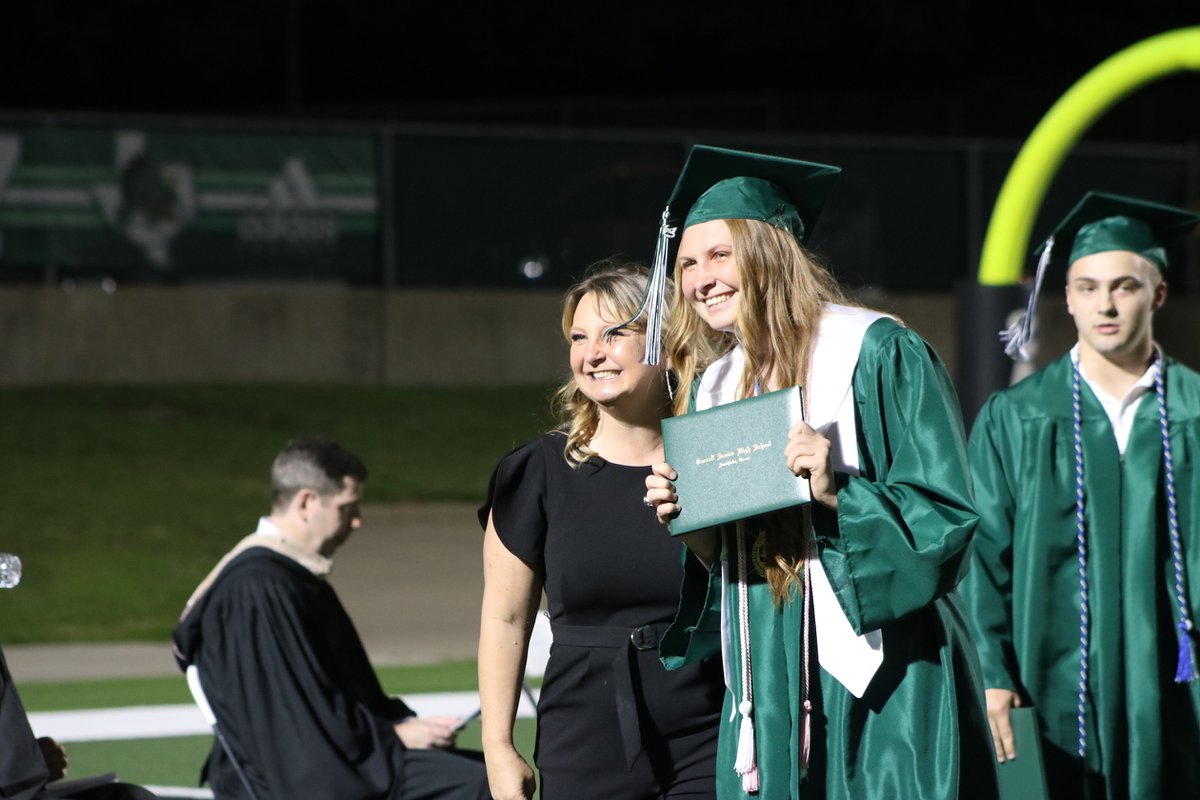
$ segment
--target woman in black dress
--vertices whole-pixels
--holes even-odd
[[[662,368],[641,364],[645,337],[638,328],[608,329],[633,315],[645,290],[647,272],[633,266],[607,266],[594,271],[566,294],[562,329],[570,344],[571,377],[555,396],[563,425],[506,455],[496,468],[480,520],[485,527],[484,554],[485,581],[479,652],[479,681],[483,710],[483,744],[492,794],[499,800],[533,797],[533,773],[512,745],[512,731],[529,634],[544,589],[554,640],[539,702],[536,760],[541,776],[543,800],[714,798],[714,761],[723,684],[719,659],[668,673],[658,661],[658,638],[675,616],[680,582],[681,546],[662,536],[653,511],[641,502],[650,465],[663,459],[660,420],[671,413],[667,377]]]

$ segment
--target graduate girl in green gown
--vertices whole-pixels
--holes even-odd
[[[677,618],[659,649],[669,669],[721,651],[727,686],[717,766],[719,798],[989,798],[997,791],[977,661],[956,591],[977,519],[973,511],[960,410],[938,354],[900,320],[847,303],[833,278],[803,246],[840,169],[793,160],[700,146],[693,149],[664,215],[655,267],[665,276],[668,238],[680,235],[674,270],[676,318],[666,336],[666,356],[692,392],[678,400],[677,413],[687,413],[792,386],[802,386],[806,419],[789,430],[778,468],[809,482],[814,503],[684,536],[690,554],[709,569],[686,574]],[[647,497],[665,523],[679,512],[675,469],[662,463],[647,480]],[[645,310],[654,327],[659,302],[651,291]]]

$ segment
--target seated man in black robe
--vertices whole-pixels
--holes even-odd
[[[384,693],[354,627],[326,577],[333,554],[361,524],[359,502],[367,471],[359,458],[328,438],[307,437],[289,441],[272,466],[273,503],[270,516],[226,555],[194,592],[174,633],[176,656],[182,668],[195,663],[225,742],[215,742],[200,779],[209,781],[217,798],[249,798],[248,783],[256,800],[403,800],[407,798],[488,798],[486,775],[480,755],[453,749],[456,719],[417,717],[405,703]]]

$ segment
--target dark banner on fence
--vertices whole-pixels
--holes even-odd
[[[316,127],[225,127],[207,120],[93,123],[71,120],[0,122],[0,281],[53,281],[81,276],[154,281],[326,280],[391,287],[565,287],[594,261],[616,256],[647,263],[652,257],[661,212],[693,139],[683,132],[638,136],[626,131],[405,126],[376,123],[332,133]],[[821,138],[726,133],[703,135],[700,142],[841,165],[844,170],[809,243],[845,285],[897,292],[944,292],[974,279],[988,218],[1018,142]],[[1088,146],[1083,144],[1065,160],[1047,193],[1032,235],[1043,236],[1088,188],[1127,193],[1182,206],[1195,201],[1198,160],[1186,147]],[[1172,264],[1172,292],[1200,286],[1200,248],[1193,245]]]
[[[378,232],[377,137],[371,135],[305,134],[31,125],[0,127],[0,276],[47,270],[65,276],[109,276],[167,280],[188,279],[318,278],[370,283],[379,279]]]

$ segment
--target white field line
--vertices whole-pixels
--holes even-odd
[[[49,736],[62,743],[175,737],[209,734],[211,730],[196,707],[191,704],[146,706],[71,711],[35,712],[28,715],[36,736]],[[479,701],[477,692],[440,692],[404,695],[405,702],[421,716],[464,716],[472,714],[478,707]],[[535,712],[523,695],[518,711],[518,717],[533,717]]]
[[[202,788],[173,787],[154,785],[144,785],[145,788],[159,798],[169,798],[173,800],[190,800],[194,798],[198,800],[212,800],[214,796],[211,789]]]

